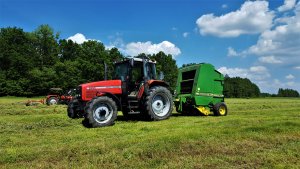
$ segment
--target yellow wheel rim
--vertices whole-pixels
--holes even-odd
[[[226,111],[226,110],[225,106],[220,106],[219,109],[219,114],[221,115],[225,115]]]

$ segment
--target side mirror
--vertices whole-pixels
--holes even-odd
[[[163,80],[164,78],[164,74],[161,70],[159,74],[159,80]]]
[[[132,57],[129,62],[130,62],[131,67],[135,66],[134,65],[134,59]]]

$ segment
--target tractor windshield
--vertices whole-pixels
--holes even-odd
[[[156,68],[154,63],[149,63],[149,61],[146,65],[146,71],[149,78],[150,79],[156,79]]]
[[[127,62],[123,62],[123,63],[116,64],[115,67],[115,72],[114,79],[118,79],[124,81],[125,81],[128,73],[128,64]]]

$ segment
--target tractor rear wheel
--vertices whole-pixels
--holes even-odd
[[[214,111],[214,115],[219,116],[226,116],[228,112],[226,104],[223,102],[219,102],[221,103],[216,103],[218,104],[214,105],[213,109]]]
[[[146,110],[146,112],[151,120],[163,120],[168,118],[171,116],[173,108],[173,105],[172,96],[170,92],[167,88],[160,86],[156,86],[151,88],[150,89],[149,94],[146,98],[145,104]]]
[[[115,120],[117,117],[117,107],[115,102],[110,98],[106,96],[102,96],[102,97],[95,98],[90,101],[91,102],[86,105],[87,106],[85,109],[86,113],[86,117],[85,117],[89,124],[93,127],[101,127],[113,125]]]
[[[54,105],[58,103],[58,98],[54,97],[49,97],[49,99],[48,97],[46,101],[47,105]]]

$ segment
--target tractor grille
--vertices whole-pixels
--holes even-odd
[[[194,78],[196,73],[196,70],[192,70],[190,71],[182,72],[182,82],[180,83],[181,87],[181,89],[180,93],[184,94],[188,94],[192,93],[193,86],[194,82]]]

